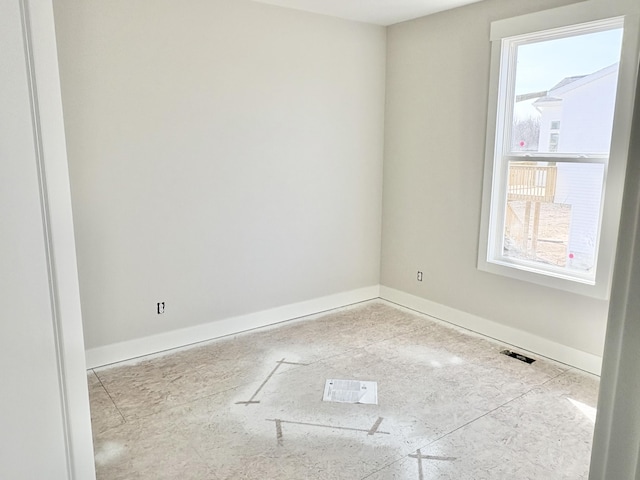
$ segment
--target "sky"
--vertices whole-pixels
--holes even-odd
[[[518,47],[515,91],[516,95],[549,90],[563,79],[571,76],[586,75],[607,67],[619,61],[621,48],[623,30],[621,28],[606,31],[522,45]],[[536,99],[517,103],[515,107],[514,115],[520,119],[540,115],[531,105]]]
[[[615,29],[606,31],[523,45],[518,48],[518,55],[516,75],[516,95],[549,89],[566,77],[589,74],[618,62],[620,57],[622,37],[622,29]]]

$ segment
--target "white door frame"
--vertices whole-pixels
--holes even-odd
[[[33,124],[39,160],[40,178],[40,192],[46,237],[45,241],[49,266],[49,278],[58,363],[59,380],[62,397],[69,479],[80,480],[95,480],[95,473],[82,323],[71,200],[58,65],[52,0],[10,0],[20,2],[23,20],[22,25],[31,95]]]
[[[589,480],[640,480],[640,81],[636,88],[634,119],[632,124],[623,203],[608,320],[594,440]]]

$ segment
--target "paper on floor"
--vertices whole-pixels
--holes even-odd
[[[377,382],[373,381],[343,380],[335,379],[327,379],[324,390],[323,401],[346,403],[377,404]]]

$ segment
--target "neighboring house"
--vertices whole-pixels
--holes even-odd
[[[619,64],[617,63],[588,75],[569,77],[564,79],[548,91],[547,95],[536,100],[532,105],[541,113],[540,123],[539,152],[578,153],[609,153]]]
[[[578,154],[609,154],[619,64],[617,63],[588,75],[567,77],[549,90],[546,95],[532,104],[540,113],[540,129],[538,147],[539,153]],[[571,204],[571,222],[568,249],[568,266],[589,271],[594,265],[595,244],[597,237],[604,173],[603,165],[576,163],[558,163],[555,203]]]

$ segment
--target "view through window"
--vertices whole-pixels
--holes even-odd
[[[511,60],[500,68],[509,68],[509,81],[503,93],[508,96],[503,114],[504,144],[496,147],[496,167],[503,172],[502,190],[497,203],[501,211],[492,228],[501,247],[493,252],[499,261],[549,272],[566,274],[582,281],[595,282],[595,275],[604,185],[611,139],[622,38],[622,27],[609,24],[564,32],[553,31],[503,40],[503,49],[509,49]]]

